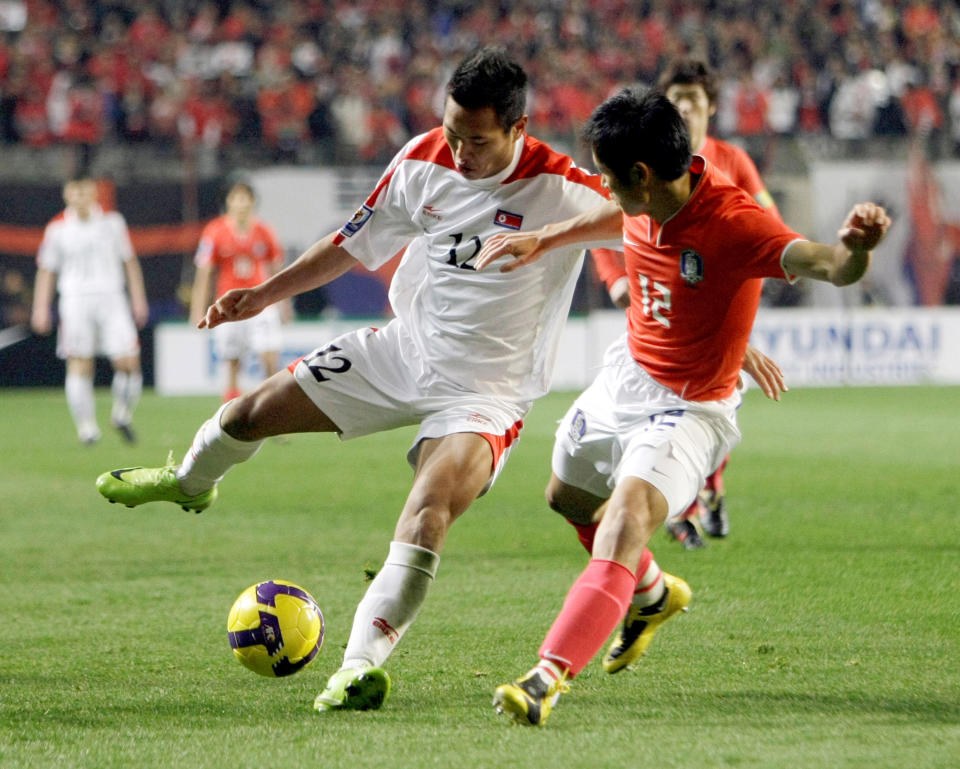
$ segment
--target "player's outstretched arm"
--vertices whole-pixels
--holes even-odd
[[[133,318],[137,328],[144,328],[149,318],[149,307],[147,299],[142,271],[137,257],[133,256],[124,263],[124,267]]]
[[[257,315],[265,308],[277,302],[325,285],[345,273],[359,262],[348,251],[332,243],[336,233],[332,233],[313,245],[290,265],[253,288],[231,290],[215,301],[207,310],[205,316],[197,323],[198,328],[213,328],[225,322],[243,320]]]
[[[752,377],[767,397],[779,402],[781,393],[788,390],[783,372],[775,362],[752,345],[747,345],[741,369]]]
[[[477,270],[481,270],[503,256],[510,256],[514,260],[499,267],[501,272],[508,272],[538,260],[549,250],[581,243],[589,244],[621,239],[622,235],[622,215],[616,203],[608,202],[584,214],[531,231],[496,235],[488,239],[480,251],[474,263]]]
[[[872,251],[881,241],[892,223],[883,208],[873,203],[859,203],[852,208],[838,233],[840,242],[835,245],[801,241],[789,246],[783,260],[784,267],[791,274],[832,283],[837,286],[846,286],[858,281],[866,272],[869,266]]]

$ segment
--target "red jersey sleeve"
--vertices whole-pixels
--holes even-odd
[[[217,248],[217,231],[219,227],[218,220],[213,220],[206,225],[202,231],[200,239],[194,258],[194,262],[197,267],[213,267]]]
[[[598,248],[593,248],[591,254],[597,276],[604,282],[608,291],[612,289],[615,283],[627,276],[622,253],[614,250]]]

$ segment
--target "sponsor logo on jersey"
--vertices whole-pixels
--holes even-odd
[[[341,228],[340,233],[345,237],[351,237],[355,234],[367,223],[374,213],[373,209],[364,204],[357,211],[350,220]]]
[[[685,282],[691,285],[695,285],[703,280],[703,258],[695,251],[691,249],[685,249],[681,254],[680,268],[681,276]]]
[[[494,223],[499,226],[511,229],[518,230],[521,228],[524,216],[509,212],[502,209],[497,209],[494,219]]]
[[[585,433],[586,431],[586,421],[585,416],[582,410],[577,409],[570,423],[569,432],[570,438],[575,442],[579,442]]]
[[[439,221],[443,218],[438,209],[433,206],[423,206],[422,211],[423,215],[434,219]]]
[[[472,413],[467,417],[467,421],[472,423],[483,424],[490,424],[491,420],[487,417],[478,413]]]

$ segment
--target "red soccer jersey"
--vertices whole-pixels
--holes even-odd
[[[274,231],[262,221],[253,217],[247,230],[243,232],[235,229],[227,216],[223,215],[209,222],[203,230],[195,257],[195,264],[199,267],[214,267],[217,271],[216,294],[218,298],[231,289],[254,287],[270,277],[267,265],[272,262],[282,264],[283,252]]]
[[[630,354],[653,378],[686,399],[696,401],[717,400],[730,396],[734,391],[759,301],[763,277],[786,277],[780,261],[788,244],[803,238],[767,212],[746,193],[701,157],[695,157],[690,170],[695,189],[681,209],[661,225],[648,216],[624,217],[625,264],[630,284],[630,306],[627,311]]]
[[[717,168],[739,187],[748,193],[764,207],[779,217],[779,213],[772,198],[763,183],[756,167],[746,152],[736,145],[708,136],[703,145],[696,153],[704,158]],[[598,276],[611,291],[615,282],[625,276],[622,254],[617,251],[602,249],[592,249],[593,262]]]

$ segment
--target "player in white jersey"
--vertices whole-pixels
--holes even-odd
[[[52,326],[51,306],[55,286],[59,296],[58,356],[66,359],[66,397],[80,440],[87,445],[96,442],[101,434],[96,420],[94,396],[94,358],[98,355],[108,356],[113,366],[111,423],[127,442],[136,442],[131,419],[142,390],[142,378],[137,327],[143,327],[149,315],[142,275],[123,216],[117,212],[104,212],[97,203],[95,182],[88,177],[68,181],[63,188],[66,210],[48,224],[39,250],[32,318],[34,332],[48,334]]]
[[[231,466],[252,456],[266,437],[293,432],[338,432],[343,439],[409,424],[420,425],[408,458],[414,469],[413,487],[402,510],[386,560],[357,609],[342,666],[314,702],[317,711],[378,708],[389,693],[389,676],[380,668],[416,616],[435,575],[448,528],[493,483],[517,437],[532,400],[546,392],[561,330],[583,256],[573,248],[536,268],[511,275],[473,270],[472,262],[486,239],[497,233],[540,226],[562,215],[587,211],[606,199],[598,178],[576,168],[571,160],[526,134],[525,73],[497,49],[482,49],[458,65],[448,86],[442,126],[412,140],[393,160],[371,195],[348,223],[307,250],[297,261],[255,288],[230,291],[209,308],[201,328],[254,316],[270,304],[330,282],[359,262],[372,270],[403,248],[407,248],[390,290],[396,318],[379,330],[367,328],[340,336],[223,407],[200,429],[180,467],[112,471],[99,477],[98,488],[110,501],[131,505],[164,499],[199,512],[214,501],[218,481]]]

